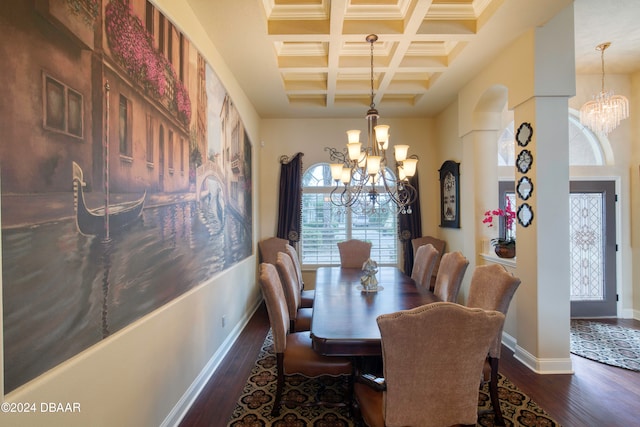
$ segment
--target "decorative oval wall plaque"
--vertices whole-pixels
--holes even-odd
[[[516,139],[519,145],[523,147],[527,146],[530,141],[531,141],[533,132],[531,125],[527,122],[523,122],[519,127],[516,133]]]
[[[521,173],[527,173],[530,169],[532,165],[533,161],[533,156],[529,150],[522,150],[518,156],[516,161],[516,165],[518,169]]]
[[[517,217],[520,224],[524,227],[528,227],[532,222],[534,214],[531,207],[528,203],[524,203],[518,208]]]
[[[533,191],[533,184],[530,178],[524,176],[518,181],[517,188],[517,192],[519,196],[522,200],[527,200],[532,195]]]

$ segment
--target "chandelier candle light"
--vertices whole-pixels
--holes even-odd
[[[360,130],[347,130],[348,141],[345,153],[330,147],[325,148],[330,154],[331,166],[332,179],[336,182],[336,186],[331,193],[331,200],[334,205],[346,208],[358,207],[363,213],[375,213],[377,204],[380,208],[392,201],[397,207],[399,212],[405,214],[412,212],[411,205],[417,198],[417,191],[407,180],[415,175],[418,158],[408,156],[409,145],[395,145],[395,159],[398,169],[397,178],[387,171],[387,162],[386,151],[389,146],[389,125],[378,125],[379,114],[374,102],[373,45],[378,39],[377,35],[371,34],[366,37],[371,49],[371,104],[366,116],[367,124],[367,146],[363,148],[360,139]],[[342,192],[338,191],[341,182],[343,186]],[[384,194],[378,192],[384,189]]]
[[[602,77],[602,85],[601,92],[590,101],[584,104],[580,110],[580,122],[591,129],[592,131],[601,136],[606,136],[618,126],[621,120],[628,118],[629,112],[629,104],[627,98],[621,95],[614,95],[613,91],[605,92],[604,85],[604,52],[611,44],[609,41],[596,46],[596,50],[601,51]]]

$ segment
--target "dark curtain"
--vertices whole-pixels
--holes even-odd
[[[280,172],[279,205],[277,231],[276,237],[287,239],[293,245],[300,240],[301,222],[302,196],[302,161],[303,153],[298,153],[291,158],[283,155],[280,159],[281,166]]]
[[[415,238],[422,236],[421,221],[420,200],[418,178],[418,172],[416,171],[415,175],[409,179],[409,183],[416,189],[417,197],[413,204],[411,204],[411,213],[403,214],[398,212],[399,239],[403,248],[403,265],[405,274],[411,275],[413,266],[414,255],[411,241]]]

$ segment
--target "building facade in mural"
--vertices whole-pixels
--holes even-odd
[[[1,174],[5,389],[8,392],[150,312],[252,253],[251,145],[235,106],[201,53],[151,2],[144,0],[10,0],[0,11],[0,48],[7,77],[0,106],[0,170]],[[49,332],[45,338],[38,335],[45,324]],[[24,303],[33,307],[25,313]],[[87,332],[93,324],[96,334]]]

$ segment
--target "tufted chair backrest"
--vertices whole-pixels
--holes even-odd
[[[460,252],[450,252],[444,254],[441,259],[440,265],[435,283],[434,292],[442,301],[457,302],[458,293],[461,286],[464,275],[469,264],[469,260]]]
[[[477,420],[479,380],[490,343],[504,322],[504,316],[501,312],[470,308],[451,302],[439,302],[426,305],[410,310],[379,316],[377,321],[381,333],[386,390],[383,400],[383,410],[386,426],[411,426],[432,427],[462,424],[475,425]]]
[[[285,297],[288,308],[289,319],[295,319],[297,315],[297,311],[300,306],[301,300],[301,295],[293,262],[288,254],[281,252],[277,254],[276,267],[279,274]]]
[[[434,246],[430,244],[419,246],[415,254],[413,268],[411,277],[416,283],[418,285],[427,289],[430,287],[431,277],[436,261],[439,257],[439,253]]]
[[[361,268],[365,261],[370,258],[372,243],[356,239],[349,240],[337,243],[340,255],[341,262],[341,266],[347,268]]]
[[[497,264],[490,264],[475,267],[470,283],[469,292],[466,305],[469,307],[481,308],[487,310],[496,310],[506,315],[512,299],[521,282],[519,278],[508,272],[504,266]],[[496,337],[490,349],[489,356],[499,358],[500,354],[502,337],[502,327]]]
[[[273,264],[265,263],[260,263],[260,284],[267,309],[270,321],[274,344],[274,349],[276,353],[284,353],[286,346],[286,338],[290,323],[290,319],[288,313],[288,309],[281,282],[276,268]]]

